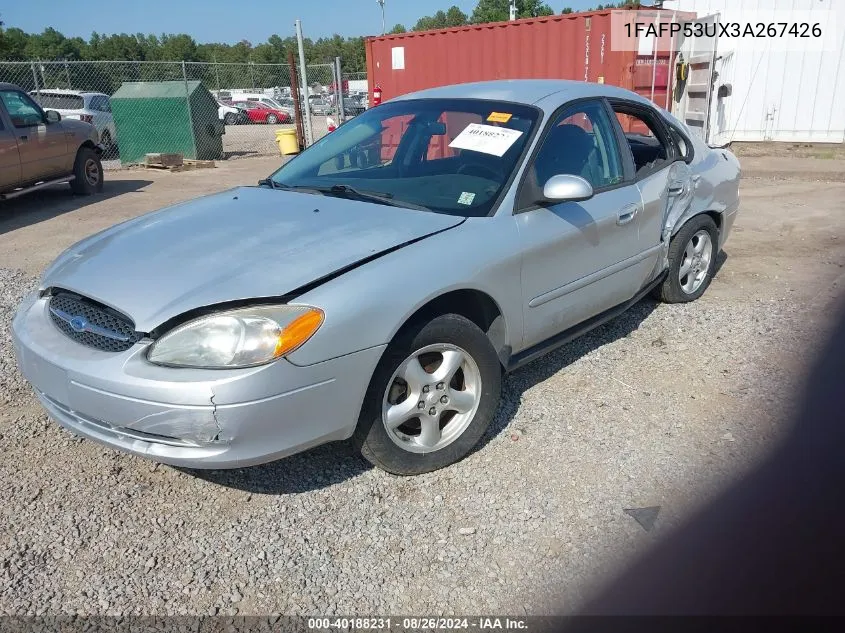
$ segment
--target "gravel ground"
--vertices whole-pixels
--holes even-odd
[[[842,247],[845,186],[753,181],[744,184],[745,208],[727,248],[728,257],[708,293],[696,303],[673,307],[644,301],[622,317],[508,377],[497,418],[478,450],[455,467],[415,478],[397,478],[368,467],[344,445],[325,446],[271,465],[237,471],[191,472],[153,464],[72,436],[47,419],[14,367],[7,328],[14,306],[35,281],[35,274],[0,267],[0,404],[0,499],[0,614],[366,614],[543,613],[574,610],[603,579],[657,540],[771,450],[786,429],[784,423],[804,371],[829,324],[826,315],[839,290],[845,258]],[[625,508],[661,507],[654,529],[647,532],[624,512]]]

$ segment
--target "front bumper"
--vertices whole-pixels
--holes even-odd
[[[31,295],[21,306],[13,321],[12,336],[20,369],[53,419],[73,432],[122,451],[176,466],[213,469],[237,468],[268,462],[329,441],[346,439],[354,432],[367,384],[384,348],[372,348],[302,368],[284,359],[258,368],[234,370],[203,370],[164,368],[145,361],[150,340],[142,340],[124,353],[103,352],[79,344],[66,337],[52,323],[47,312],[47,300]]]

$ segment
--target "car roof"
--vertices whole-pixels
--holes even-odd
[[[571,80],[549,79],[515,79],[486,81],[457,84],[427,89],[403,95],[392,100],[424,99],[435,98],[454,98],[487,99],[534,105],[548,97],[555,96],[560,97],[554,101],[561,102],[588,97],[617,97],[647,103],[651,103],[634,92],[610,85]]]

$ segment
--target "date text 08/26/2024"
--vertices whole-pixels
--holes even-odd
[[[528,624],[525,619],[504,617],[404,617],[400,618],[380,617],[327,617],[308,618],[307,625],[308,630],[360,630],[389,631],[395,628],[402,631],[421,630],[429,631],[436,630],[472,630],[483,631],[506,630],[528,630]]]

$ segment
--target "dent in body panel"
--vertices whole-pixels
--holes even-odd
[[[691,186],[689,191],[673,199],[668,207],[663,229],[663,242],[664,246],[663,265],[668,267],[668,252],[670,240],[690,218],[701,213],[714,212],[722,214],[722,230],[720,236],[720,248],[730,229],[727,219],[728,214],[734,214],[738,206],[740,173],[738,161],[725,150],[712,149],[698,141],[695,146],[696,158],[690,165]],[[685,163],[675,163],[685,167]]]

